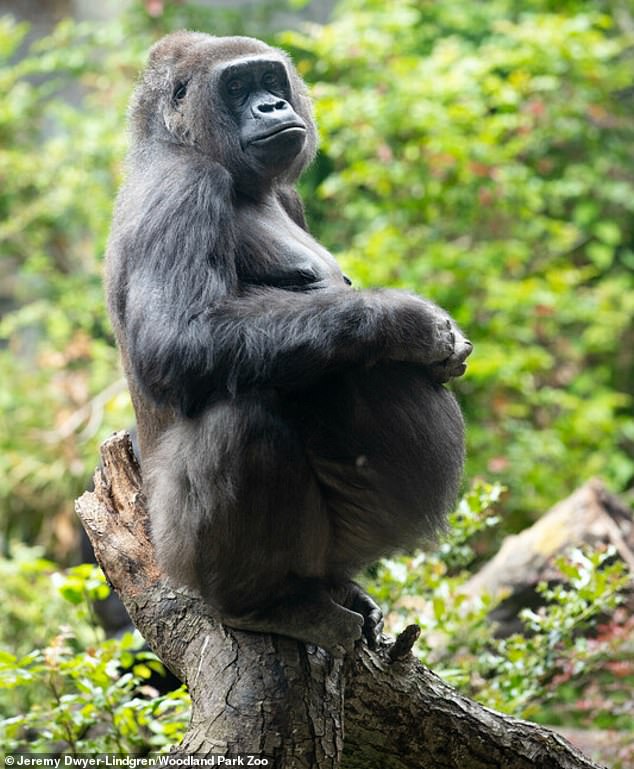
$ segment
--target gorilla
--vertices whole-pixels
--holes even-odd
[[[130,143],[125,180],[117,200],[106,260],[107,299],[136,415],[145,488],[158,563],[175,585],[197,589],[215,614],[229,627],[288,635],[342,655],[363,635],[374,646],[382,628],[381,611],[351,578],[359,571],[383,556],[414,545],[439,530],[456,497],[463,467],[464,426],[458,405],[443,383],[464,373],[472,347],[446,312],[420,297],[396,290],[354,290],[330,253],[309,234],[295,183],[316,152],[317,136],[306,88],[286,54],[255,39],[183,31],[168,35],[154,45],[130,106]]]

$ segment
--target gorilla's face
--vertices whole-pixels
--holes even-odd
[[[219,72],[219,90],[225,106],[234,119],[239,133],[241,149],[259,165],[275,175],[289,167],[303,148],[306,141],[306,123],[296,112],[291,104],[292,96],[290,84],[284,63],[278,59],[269,57],[254,57],[226,64]]]
[[[132,107],[131,116],[133,128],[146,137],[149,133],[162,144],[167,141],[198,152],[207,159],[220,164],[231,174],[238,188],[252,189],[278,178],[285,182],[293,182],[313,157],[316,145],[316,132],[305,87],[284,53],[251,38],[215,38],[197,33],[182,32],[170,35],[158,43],[151,52],[149,65]]]

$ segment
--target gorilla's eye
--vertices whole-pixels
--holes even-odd
[[[182,100],[185,96],[187,92],[187,82],[179,82],[176,86],[173,92],[173,99],[177,102]]]
[[[244,81],[238,78],[235,78],[230,80],[227,84],[226,88],[228,93],[232,96],[239,96],[243,91],[245,86]]]
[[[263,75],[262,82],[263,86],[268,90],[275,90],[279,89],[281,84],[280,79],[274,72],[268,72]]]

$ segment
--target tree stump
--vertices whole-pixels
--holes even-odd
[[[127,433],[118,433],[102,445],[103,469],[96,472],[94,492],[86,492],[75,505],[94,548],[98,562],[125,605],[132,620],[157,655],[189,688],[192,700],[192,719],[184,741],[171,752],[176,758],[185,755],[237,757],[246,753],[261,760],[260,765],[275,769],[333,769],[339,766],[373,769],[598,769],[598,765],[584,757],[558,734],[530,723],[498,714],[460,695],[416,660],[410,652],[419,630],[411,626],[394,642],[385,636],[376,652],[361,644],[346,660],[334,659],[321,649],[288,638],[228,629],[212,616],[203,601],[193,593],[174,589],[160,572],[155,561],[140,474]]]

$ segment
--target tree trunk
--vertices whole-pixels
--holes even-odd
[[[86,492],[77,502],[77,511],[92,542],[99,563],[126,606],[133,621],[160,659],[189,686],[192,699],[192,721],[183,742],[173,750],[176,755],[221,755],[229,758],[246,753],[269,761],[258,765],[278,769],[327,769],[341,766],[368,769],[477,769],[495,767],[509,769],[579,769],[599,766],[581,755],[561,737],[535,725],[495,713],[462,696],[415,660],[410,651],[419,631],[412,626],[394,643],[386,638],[376,652],[362,645],[345,661],[334,659],[321,649],[288,638],[228,629],[219,623],[196,594],[171,588],[157,567],[149,534],[149,524],[141,486],[141,477],[126,433],[119,433],[102,446],[103,471],[96,471],[94,492]]]

